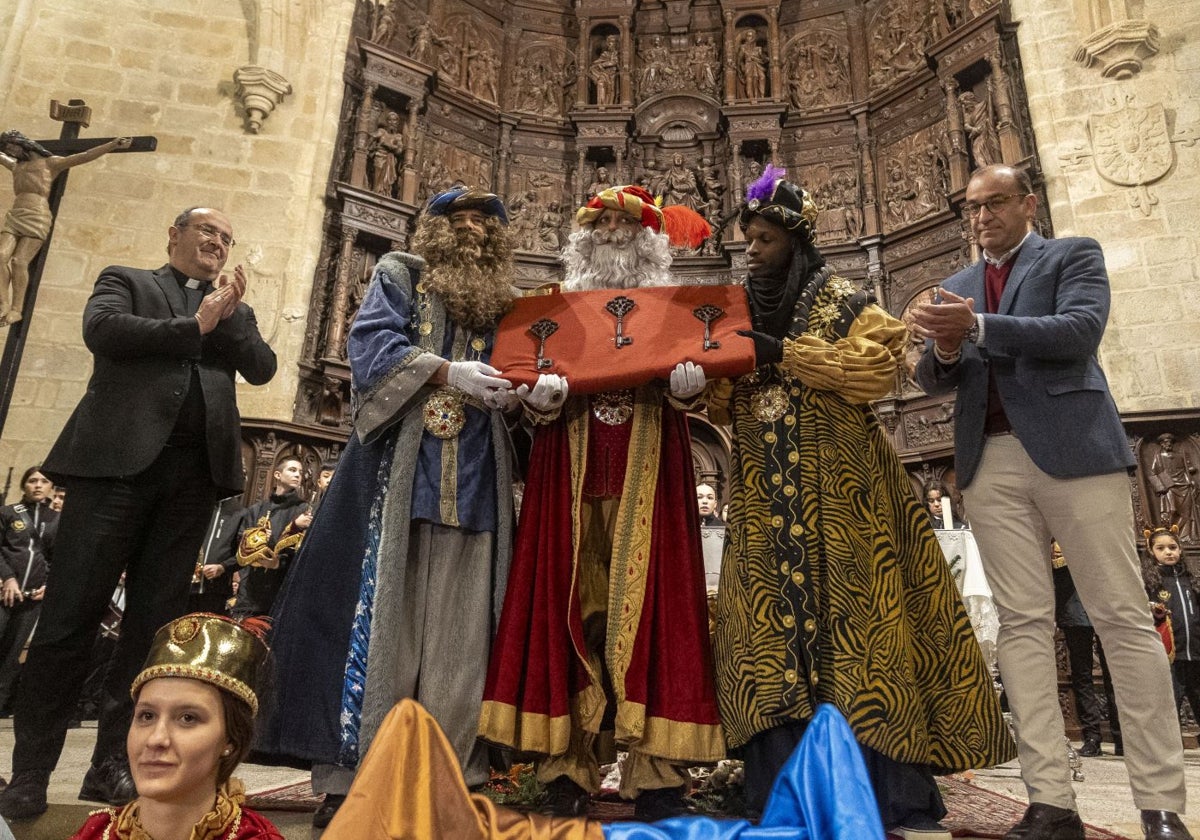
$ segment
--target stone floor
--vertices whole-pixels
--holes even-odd
[[[95,735],[95,723],[91,722],[78,729],[69,731],[63,757],[51,780],[49,812],[36,820],[11,825],[17,840],[63,840],[72,834],[95,806],[79,802],[76,798],[81,780],[87,768]],[[1130,838],[1141,838],[1137,812],[1132,803],[1124,761],[1111,755],[1083,760],[1084,781],[1076,784],[1079,809],[1086,822]],[[246,764],[237,773],[249,790],[270,789],[303,780],[307,775],[300,771]],[[1023,800],[1025,792],[1015,764],[989,770],[975,771],[974,783],[992,791]],[[310,828],[310,814],[272,811],[267,813],[288,840],[315,840],[321,833]],[[9,778],[12,739],[12,720],[3,718],[0,722],[0,775]],[[1200,793],[1200,750],[1190,749],[1185,752],[1187,786],[1195,802]],[[1190,830],[1200,839],[1200,804],[1194,804],[1194,815],[1184,819]]]

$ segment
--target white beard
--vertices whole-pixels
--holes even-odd
[[[562,291],[578,291],[604,289],[627,289],[670,285],[674,284],[668,269],[672,259],[668,236],[641,226],[633,237],[625,237],[622,230],[611,233],[587,226],[571,234],[561,256],[566,268]]]

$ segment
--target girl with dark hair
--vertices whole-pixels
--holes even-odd
[[[1143,577],[1158,629],[1168,620],[1171,631],[1169,653],[1173,647],[1174,658],[1172,665],[1173,685],[1177,708],[1181,711],[1184,698],[1188,700],[1195,718],[1200,719],[1200,579],[1192,575],[1183,557],[1175,526],[1169,529],[1161,527],[1145,532],[1146,552],[1143,562]]]
[[[143,671],[134,680],[131,693],[136,703],[126,745],[130,767],[139,798],[122,807],[95,811],[72,840],[182,840],[193,837],[214,840],[284,840],[275,827],[261,815],[243,807],[244,789],[232,773],[250,750],[259,700],[255,689],[268,662],[268,650],[262,639],[267,623],[250,619],[240,625],[222,616],[199,613],[178,618],[158,631]]]

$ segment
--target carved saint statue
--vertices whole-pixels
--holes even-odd
[[[654,35],[651,39],[650,44],[643,54],[643,65],[640,92],[643,98],[666,89],[670,62],[670,50],[660,35]]]
[[[372,27],[370,41],[383,46],[387,46],[395,31],[396,25],[396,17],[390,3],[376,3],[375,10],[375,17]]]
[[[963,111],[963,124],[968,137],[975,166],[980,167],[1002,162],[1000,158],[1000,145],[990,107],[990,97],[980,100],[973,91],[964,91],[958,98]]]
[[[412,43],[409,54],[412,59],[430,66],[434,66],[434,45],[444,46],[448,43],[447,39],[437,34],[429,20],[425,19],[412,31]]]
[[[398,178],[398,161],[404,152],[404,138],[401,126],[400,115],[394,111],[388,111],[381,126],[372,133],[370,150],[372,166],[371,188],[373,192],[391,197]]]
[[[743,99],[763,99],[766,94],[766,60],[764,52],[757,40],[757,33],[752,29],[746,29],[738,36],[737,59],[738,77],[742,87]]]
[[[601,192],[611,187],[612,185],[607,168],[602,165],[596,166],[595,176],[595,180],[588,186],[587,197],[589,199],[597,195]]]
[[[697,34],[694,43],[689,53],[693,83],[699,90],[714,96],[719,91],[719,79],[718,75],[719,63],[717,48],[712,35]]]
[[[617,98],[617,76],[620,60],[617,36],[609,34],[606,38],[599,54],[592,62],[589,69],[589,76],[595,87],[595,104],[603,106],[616,104]]]
[[[499,60],[495,51],[488,44],[483,44],[478,49],[468,50],[467,54],[468,68],[468,88],[474,95],[483,100],[494,104],[498,103],[497,79],[499,68]]]
[[[564,217],[560,210],[560,203],[551,201],[539,218],[538,224],[539,250],[553,253],[558,251],[561,247],[561,232],[564,222]]]
[[[699,186],[695,173],[685,165],[683,154],[676,152],[673,157],[673,164],[665,173],[662,192],[664,205],[682,205],[694,210],[700,210],[701,200]]]
[[[1149,472],[1149,483],[1159,498],[1159,524],[1165,527],[1178,525],[1180,542],[1191,543],[1200,540],[1200,488],[1197,482],[1197,468],[1186,453],[1176,450],[1174,434],[1163,433],[1157,439],[1160,449],[1152,459]]]
[[[0,233],[0,326],[7,326],[21,320],[29,278],[28,267],[48,236],[52,222],[49,198],[52,184],[56,177],[69,168],[95,160],[115,149],[130,148],[131,138],[117,138],[82,152],[68,156],[56,156],[15,129],[0,134],[0,165],[13,172],[13,203],[6,215]]]

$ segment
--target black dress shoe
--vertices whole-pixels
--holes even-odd
[[[1141,810],[1141,817],[1142,829],[1146,840],[1192,840],[1192,836],[1177,814],[1169,811],[1153,810]]]
[[[590,797],[586,790],[567,776],[559,776],[546,785],[547,796],[544,811],[552,816],[565,817],[586,816]]]
[[[322,829],[328,826],[333,819],[337,811],[345,800],[346,795],[330,794],[326,794],[321,805],[314,814],[312,820],[313,827]]]
[[[1085,757],[1094,757],[1104,754],[1099,738],[1089,737],[1084,739],[1082,746],[1077,751],[1078,755]]]
[[[1004,840],[1084,840],[1085,834],[1083,825],[1076,811],[1057,807],[1042,803],[1030,803],[1023,818],[1004,835]]]
[[[634,815],[635,819],[647,822],[653,822],[678,816],[689,813],[683,801],[683,787],[672,787],[646,790],[639,793],[635,799]]]
[[[137,797],[137,790],[126,761],[115,758],[107,758],[98,765],[93,764],[86,773],[78,797],[81,800],[104,802],[111,805],[124,805]]]
[[[45,812],[48,806],[46,796],[50,773],[25,771],[14,773],[12,779],[0,796],[0,815],[9,820],[29,819]]]

